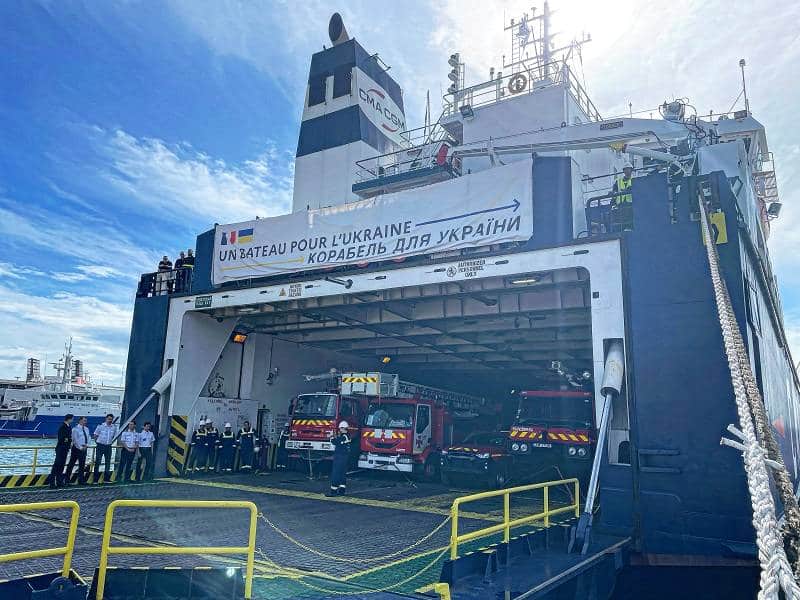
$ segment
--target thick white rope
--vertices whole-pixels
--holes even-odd
[[[716,247],[710,233],[706,208],[701,197],[699,204],[707,256],[712,278],[715,297],[725,350],[731,375],[739,421],[739,427],[743,435],[743,458],[749,492],[753,509],[753,525],[755,529],[759,560],[761,568],[759,600],[778,600],[780,590],[784,592],[787,600],[800,600],[800,591],[785,551],[776,516],[776,509],[770,486],[770,476],[766,462],[767,453],[758,440],[747,397],[746,372],[749,368],[749,363],[741,363],[742,354],[738,348],[743,345],[726,286],[720,272]]]

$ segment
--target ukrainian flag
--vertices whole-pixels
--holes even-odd
[[[238,230],[238,243],[241,244],[248,243],[253,241],[253,235],[254,231],[253,228]]]

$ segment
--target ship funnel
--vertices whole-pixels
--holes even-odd
[[[328,29],[329,37],[334,46],[350,40],[349,36],[344,26],[341,15],[337,12],[331,16]]]

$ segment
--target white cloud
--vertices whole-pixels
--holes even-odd
[[[58,256],[72,257],[84,263],[104,265],[111,259],[124,266],[129,274],[150,271],[157,262],[157,253],[148,250],[133,242],[125,232],[111,223],[95,219],[72,217],[42,209],[33,208],[24,200],[10,201],[6,200],[2,203],[8,205],[12,208],[5,208],[0,204],[0,232],[5,238],[21,240],[27,245],[37,247],[52,256],[51,263],[58,264]]]
[[[89,296],[64,292],[57,292],[47,297],[26,294],[0,283],[0,331],[7,332],[3,340],[3,348],[0,352],[0,377],[12,377],[24,375],[25,360],[29,357],[56,359],[56,355],[68,338],[72,336],[74,354],[84,361],[96,382],[102,380],[108,383],[119,383],[127,349],[126,343],[130,329],[132,312],[129,308]]]
[[[136,210],[153,214],[168,222],[191,220],[204,225],[214,221],[229,222],[251,219],[255,216],[269,216],[286,212],[291,204],[293,156],[279,151],[270,143],[260,155],[239,165],[233,165],[195,150],[187,143],[172,147],[160,139],[146,138],[138,139],[121,130],[112,132],[102,132],[99,141],[101,155],[110,162],[98,172],[100,177],[139,202]]]
[[[21,280],[28,276],[45,276],[46,273],[37,269],[30,267],[21,266],[6,262],[0,262],[0,278],[6,277],[5,278]]]

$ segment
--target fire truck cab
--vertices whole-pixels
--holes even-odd
[[[572,390],[565,391],[537,390],[518,392],[518,411],[508,434],[508,445],[513,461],[514,476],[522,480],[552,469],[556,470],[559,477],[586,477],[590,469],[594,450],[592,393],[584,391]]]
[[[285,445],[289,458],[304,461],[331,460],[334,448],[329,440],[335,433],[340,422],[345,420],[349,426],[349,433],[354,442],[354,454],[356,454],[360,428],[368,404],[369,398],[353,391],[353,381],[366,379],[376,374],[362,373],[345,373],[338,377],[338,386],[331,391],[300,394],[292,401],[288,436]]]
[[[421,474],[427,478],[433,478],[438,474],[441,450],[454,442],[454,424],[464,418],[473,418],[479,415],[484,406],[484,401],[480,398],[407,382],[400,381],[397,375],[383,375],[390,383],[388,388],[389,394],[373,400],[369,404],[361,432],[358,466],[363,469],[390,471]]]

